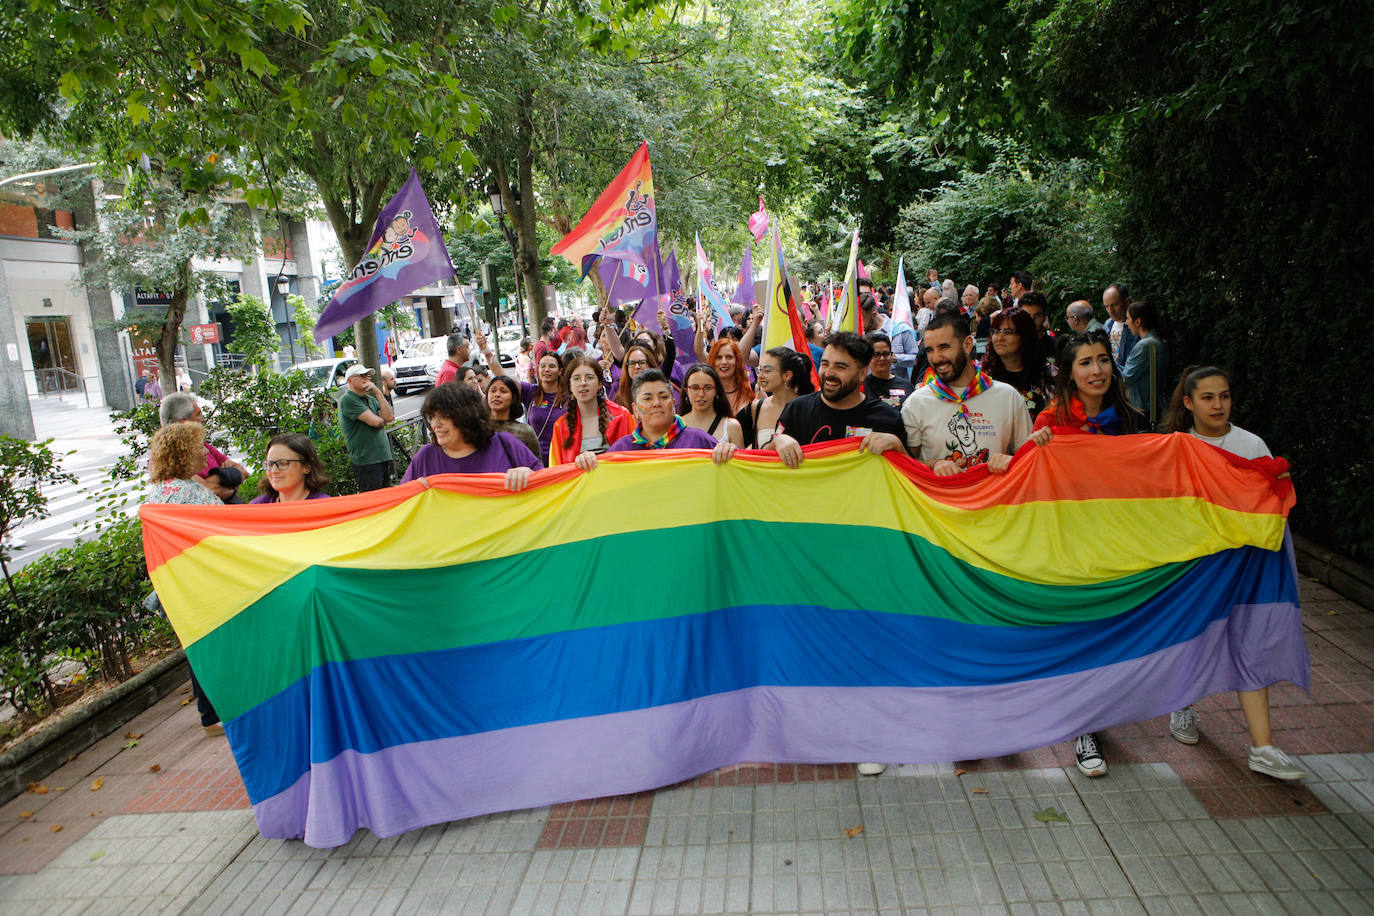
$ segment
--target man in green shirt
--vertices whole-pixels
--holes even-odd
[[[347,390],[341,397],[339,403],[339,424],[345,440],[354,475],[360,491],[364,492],[389,486],[391,482],[391,467],[392,455],[385,426],[394,419],[394,412],[372,379],[373,370],[356,363],[348,369],[345,376]]]

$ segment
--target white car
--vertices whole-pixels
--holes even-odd
[[[344,376],[347,369],[358,361],[352,357],[332,357],[299,363],[289,369],[303,371],[322,388],[334,395],[336,400],[341,393],[339,389],[344,383]]]
[[[443,361],[447,356],[447,337],[440,336],[420,340],[404,350],[402,356],[394,361],[392,366],[396,379],[396,393],[401,396],[412,390],[419,390],[433,386]]]

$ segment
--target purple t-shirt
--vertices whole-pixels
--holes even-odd
[[[417,478],[446,473],[471,474],[493,472],[503,472],[514,467],[526,467],[536,470],[543,469],[543,464],[519,439],[508,433],[500,431],[494,433],[492,439],[487,446],[461,458],[451,458],[436,444],[427,444],[416,452],[402,478],[401,484]]]
[[[280,502],[275,494],[265,493],[252,499],[249,504],[267,504]],[[319,491],[312,491],[304,498],[307,500],[330,498],[329,494]]]
[[[558,419],[566,413],[566,406],[554,406],[549,395],[543,391],[541,386],[535,383],[521,382],[521,400],[525,410],[525,419],[534,431],[540,445],[540,459],[547,464],[550,451],[554,427]],[[535,403],[536,399],[540,399],[543,403]]]
[[[676,449],[695,448],[713,449],[717,444],[717,440],[706,432],[692,427],[685,427],[668,447]],[[634,442],[633,435],[626,435],[618,440],[609,448],[609,452],[628,451],[649,451],[654,450]]]

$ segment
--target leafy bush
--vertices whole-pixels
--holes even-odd
[[[1112,237],[1117,205],[1102,192],[1095,166],[1079,161],[1033,162],[1012,146],[1003,146],[1002,155],[984,171],[966,171],[928,198],[903,208],[896,234],[908,264],[919,271],[934,266],[961,285],[973,283],[984,289],[990,282],[1004,288],[1013,269],[1029,269],[1051,302],[1051,318],[1062,315],[1062,306],[1079,297],[1098,301],[1102,289],[1116,279],[1120,264]]]
[[[142,547],[141,524],[136,518],[122,518],[108,524],[97,536],[35,559],[13,577],[15,590],[0,630],[0,659],[5,663],[0,685],[17,710],[38,713],[55,698],[51,685],[45,685],[48,672],[65,659],[84,661],[91,673],[119,682],[132,676],[131,656],[149,641],[167,636],[171,629],[160,613],[146,610],[141,601],[151,591]]]

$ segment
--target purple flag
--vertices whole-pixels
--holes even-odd
[[[656,260],[656,256],[643,266],[629,261],[607,258],[602,259],[596,268],[607,290],[608,304],[613,307],[632,302],[648,302],[652,310],[659,287]]]
[[[751,247],[748,241],[746,241],[746,252],[740,270],[738,278],[738,287],[729,302],[748,306],[755,303],[756,299],[753,275]]]
[[[439,228],[416,172],[413,168],[410,176],[395,196],[382,208],[363,258],[350,272],[322,313],[314,331],[317,340],[331,337],[362,318],[430,283],[454,276],[454,271]]]

